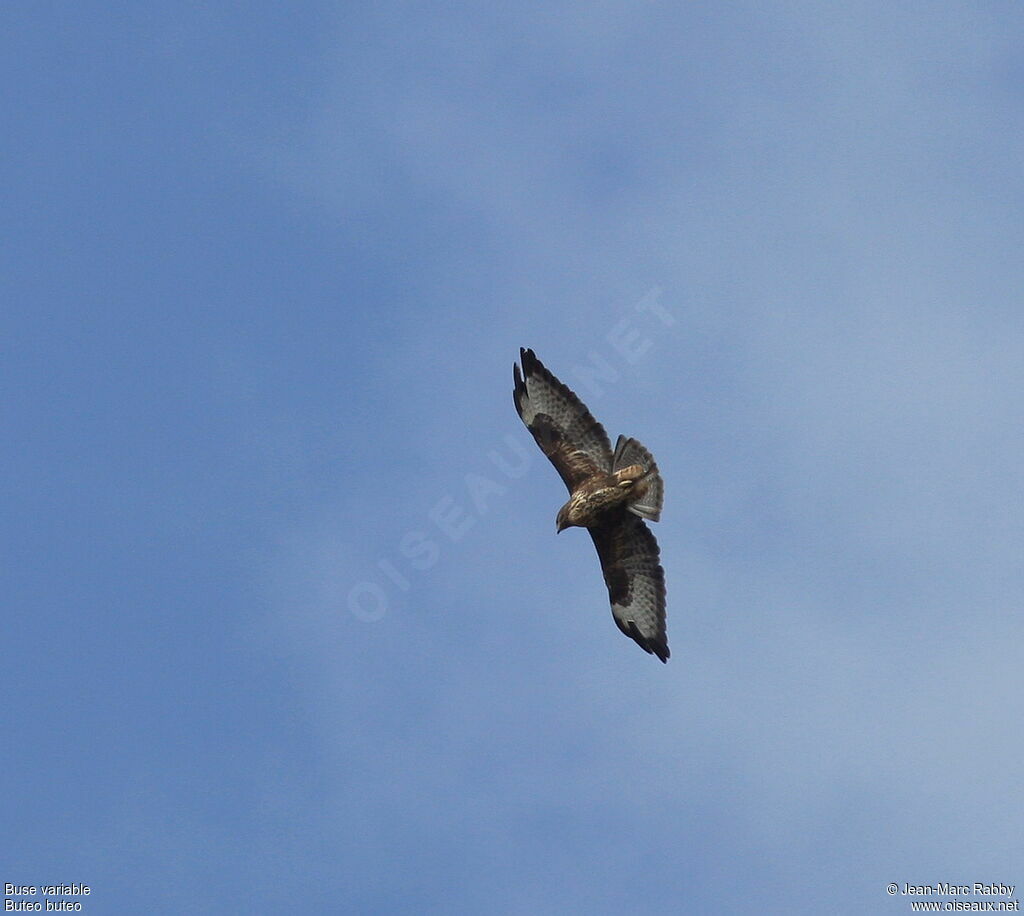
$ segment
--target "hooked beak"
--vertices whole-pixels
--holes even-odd
[[[556,534],[566,529],[569,525],[564,511],[559,511],[559,512],[556,518]]]

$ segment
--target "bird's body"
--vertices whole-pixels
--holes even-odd
[[[556,520],[559,531],[575,526],[590,527],[607,521],[613,513],[627,511],[627,505],[643,496],[647,491],[646,473],[640,465],[632,465],[610,474],[598,472],[587,478],[572,492],[569,500],[560,512]]]
[[[611,601],[613,616],[620,630],[664,662],[669,656],[665,624],[665,589],[657,542],[643,520],[659,521],[663,497],[663,484],[656,463],[646,448],[634,439],[619,436],[613,453],[605,429],[593,417],[577,396],[542,365],[531,350],[521,350],[522,368],[514,366],[514,402],[519,415],[565,482],[571,496],[556,517],[557,532],[569,527],[587,527],[596,546]]]

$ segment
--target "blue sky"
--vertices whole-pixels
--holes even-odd
[[[4,10],[3,405],[3,793],[0,883],[89,883],[83,912],[637,913],[906,913],[910,898],[886,895],[887,883],[1024,883],[1022,466],[1024,446],[1024,68],[1021,6],[1010,3],[547,4],[544,8],[409,4],[145,4],[8,4]],[[582,532],[553,533],[564,490],[512,410],[511,363],[525,345],[580,391],[611,434],[636,435],[656,454],[668,489],[659,535],[668,584],[671,663],[662,667],[614,629],[593,548]]]

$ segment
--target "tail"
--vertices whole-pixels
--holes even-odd
[[[652,521],[659,521],[663,500],[663,482],[654,459],[645,447],[635,439],[625,437],[620,435],[616,443],[613,460],[613,472],[632,465],[640,465],[645,472],[646,489],[638,499],[627,506],[628,510],[639,517]]]

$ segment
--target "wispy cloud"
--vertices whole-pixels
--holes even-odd
[[[399,331],[385,367],[380,426],[404,428],[421,459],[394,472],[403,511],[377,490],[339,500],[362,530],[340,536],[324,518],[298,542],[326,560],[296,564],[283,582],[330,579],[296,643],[315,660],[309,693],[330,759],[356,764],[363,787],[339,775],[333,803],[375,837],[359,867],[374,875],[388,845],[433,830],[441,839],[404,880],[440,889],[433,856],[456,856],[500,883],[508,877],[478,850],[497,851],[535,877],[508,899],[536,905],[554,874],[598,912],[619,894],[618,870],[658,875],[651,910],[666,911],[684,895],[709,909],[736,909],[770,888],[766,911],[815,911],[824,897],[792,892],[812,874],[827,874],[853,891],[837,912],[886,907],[885,883],[937,871],[1010,870],[1019,739],[1004,723],[1019,711],[1022,681],[1013,663],[1024,530],[1018,525],[1022,331],[1013,302],[1022,225],[1013,206],[1019,104],[1002,77],[1010,51],[1001,12],[961,3],[914,13],[861,4],[830,13],[793,3],[768,11],[749,5],[701,16],[659,8],[592,16],[564,6],[546,20],[497,13],[479,20],[458,13],[367,55],[347,55],[293,156],[305,167],[284,174],[343,218],[392,188],[403,188],[393,216],[442,233],[446,241],[395,314]],[[582,541],[545,542],[560,484],[518,427],[508,397],[508,364],[518,345],[532,345],[611,427],[650,439],[669,486],[666,517],[658,532],[668,576],[673,663],[661,674],[619,637],[609,622],[596,561]],[[641,323],[633,304],[654,280],[667,290]],[[314,549],[332,536],[346,542],[333,553]],[[430,320],[412,311],[417,297],[431,304]]]

